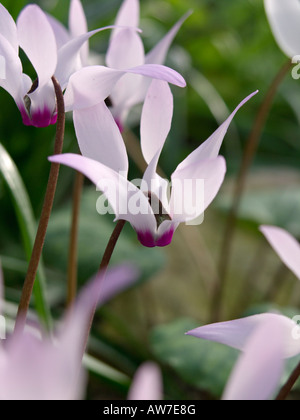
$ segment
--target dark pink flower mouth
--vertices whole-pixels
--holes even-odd
[[[53,113],[50,109],[44,108],[44,110],[38,110],[33,113],[30,117],[27,111],[23,105],[19,105],[18,107],[20,111],[22,118],[23,124],[27,126],[33,126],[38,128],[42,128],[47,127],[50,125],[52,125],[56,124],[57,120],[57,113]]]
[[[155,239],[150,231],[142,232],[137,232],[138,238],[138,239],[143,246],[152,248],[157,246],[160,247],[164,247],[170,244],[172,240],[174,232],[174,231],[173,227],[167,231],[161,236],[159,238]]]

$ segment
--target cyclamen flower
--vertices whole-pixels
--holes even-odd
[[[133,29],[139,26],[139,14],[140,10],[139,0],[124,0],[121,6],[114,23],[117,28],[113,29],[105,59],[108,67],[121,70],[146,64],[164,64],[169,48],[181,26],[191,12],[186,13],[170,30],[152,49],[152,50],[145,55],[144,46],[140,34]],[[150,81],[144,78],[137,78],[132,75],[128,74],[118,81],[109,97],[111,103],[110,109],[117,122],[122,131],[124,123],[131,108],[135,105],[144,102]]]
[[[292,58],[300,54],[300,29],[299,25],[300,19],[300,4],[298,0],[264,0],[266,13],[274,36],[278,44],[282,50],[287,56]]]
[[[24,124],[39,127],[44,127],[55,123],[57,118],[55,93],[51,79],[54,74],[57,78],[63,90],[65,89],[70,75],[78,69],[78,55],[81,48],[91,36],[103,30],[112,27],[107,27],[95,30],[76,37],[72,39],[60,48],[57,47],[55,35],[47,17],[37,5],[29,5],[21,11],[16,24],[11,16],[0,2],[0,55],[4,58],[6,79],[0,80],[0,84],[14,99],[21,113]],[[37,78],[34,83],[22,70],[22,64],[19,57],[19,45],[25,52],[36,72]]]
[[[5,341],[4,346],[0,340],[0,400],[71,400],[84,398],[86,376],[81,366],[83,345],[93,310],[96,305],[103,302],[131,284],[136,278],[135,270],[124,267],[109,271],[104,279],[100,273],[81,293],[75,305],[65,318],[54,340],[46,337],[39,338],[31,332],[23,332],[17,331]]]
[[[74,124],[79,145],[82,155],[68,154],[50,157],[50,161],[67,165],[81,172],[86,176],[104,193],[112,208],[117,220],[127,220],[136,231],[140,242],[146,247],[165,246],[171,242],[174,232],[180,223],[190,221],[197,218],[205,210],[215,197],[223,181],[226,170],[225,159],[218,155],[223,139],[230,123],[238,109],[257,92],[246,98],[208,140],[181,162],[171,176],[172,188],[170,199],[168,195],[168,182],[160,177],[156,172],[157,164],[164,144],[170,129],[173,112],[173,96],[167,83],[159,80],[153,80],[148,91],[142,112],[141,121],[141,146],[144,158],[148,165],[141,184],[140,189],[128,180],[128,159],[123,139],[114,119],[104,102],[80,112],[74,112]],[[200,194],[203,190],[198,191],[199,187],[199,180],[204,182],[204,197]],[[195,204],[200,196],[200,205]]]
[[[271,398],[279,383],[283,368],[283,360],[300,354],[300,327],[292,320],[282,315],[270,313],[265,313],[231,321],[223,322],[204,326],[191,330],[186,334],[203,339],[218,342],[237,349],[243,352],[227,384],[225,391],[223,395],[223,399],[236,400],[242,399],[255,400],[263,400]]]

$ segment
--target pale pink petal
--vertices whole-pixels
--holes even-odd
[[[172,190],[170,202],[170,209],[172,220],[179,222],[185,222],[193,220],[200,216],[213,200],[217,194],[223,182],[226,171],[226,164],[225,159],[221,156],[216,157],[218,158],[203,161],[195,162],[189,166],[178,169],[181,165],[180,164],[171,177],[172,185]]]
[[[156,230],[156,221],[153,213],[146,196],[133,184],[127,181],[127,179],[113,170],[98,162],[80,155],[70,154],[63,154],[50,157],[49,160],[52,162],[60,163],[71,167],[81,172],[94,183],[99,191],[102,191],[108,200],[116,216],[116,219],[120,219],[128,221],[134,228],[138,232],[148,231],[154,234]]]
[[[139,19],[140,9],[139,0],[124,0],[120,8],[115,21],[115,26],[133,27],[138,27],[139,25]],[[111,42],[115,36],[119,33],[120,30],[121,29],[117,28],[112,32],[111,37]]]
[[[81,69],[71,76],[65,94],[65,103],[66,111],[91,107],[107,98],[111,93],[118,80],[126,73],[130,73],[156,79],[163,80],[181,87],[185,87],[185,82],[181,75],[175,71],[167,67],[159,65],[145,65],[122,71],[102,66],[92,66]]]
[[[69,12],[69,28],[71,36],[74,38],[80,35],[84,34],[88,32],[88,27],[87,23],[86,18],[82,4],[79,0],[71,0]],[[88,60],[89,50],[88,41],[80,48],[80,54],[83,65],[88,65]]]
[[[173,96],[168,84],[169,83],[159,80],[153,80],[148,90],[143,107],[141,118],[141,144],[142,152],[146,162],[149,164],[157,152],[161,151],[171,127],[173,112]]]
[[[214,158],[218,156],[223,140],[230,124],[233,118],[239,109],[250,99],[259,92],[256,91],[243,100],[223,124],[204,142],[195,150],[182,162],[179,164],[177,170],[182,169],[202,160]]]
[[[300,54],[299,48],[300,30],[299,24],[300,18],[300,4],[298,0],[264,0],[265,8],[268,19],[274,36],[278,44],[284,53],[291,58]]]
[[[78,142],[82,155],[98,161],[117,172],[122,172],[126,177],[128,170],[128,159],[124,142],[119,129],[114,120],[110,112],[104,102],[101,102],[93,107],[80,110],[75,110],[73,114],[73,119]]]
[[[78,36],[72,39],[61,47],[58,51],[58,58],[57,67],[55,71],[55,75],[63,89],[65,89],[71,75],[82,67],[82,62],[80,56],[80,51],[82,47],[89,38],[94,35],[105,30],[113,28],[115,26],[107,26],[102,28],[94,30]]]
[[[5,66],[5,78],[0,80],[0,86],[6,90],[14,99],[18,103],[23,100],[22,91],[22,65],[17,53],[10,43],[0,33],[0,54],[3,58]]]
[[[19,40],[20,45],[27,55],[36,71],[39,82],[39,87],[41,87],[47,83],[54,74],[57,63],[57,47],[55,37],[51,26],[44,12],[36,5],[28,5],[23,9],[18,18],[17,25]]]
[[[298,325],[291,319],[282,315],[273,313],[265,313],[230,321],[217,323],[203,326],[190,331],[186,334],[207,340],[214,341],[244,351],[246,350],[246,344],[248,339],[258,327],[267,322],[275,322],[278,324],[278,328],[283,328],[284,334],[284,340],[283,357],[289,358],[300,354],[300,330]]]
[[[274,320],[270,320],[258,326],[247,341],[245,352],[240,357],[232,372],[223,395],[223,400],[267,400],[271,398],[279,384],[283,369],[284,362],[283,358],[284,336],[283,326]]]
[[[192,11],[189,11],[182,16],[182,17],[170,30],[152,49],[146,56],[145,61],[146,64],[164,64],[169,49],[174,39],[182,25],[185,21],[192,13]]]
[[[275,226],[261,226],[260,230],[264,235],[283,262],[300,280],[300,245],[296,239],[293,236],[283,229]]]
[[[163,399],[163,392],[162,377],[161,372],[157,364],[151,362],[147,362],[140,366],[140,367],[135,374],[127,399],[130,400],[159,400]]]
[[[19,47],[17,31],[16,25],[12,17],[3,5],[0,2],[0,34],[10,43],[12,47],[18,55],[18,49]]]
[[[119,30],[118,34],[114,37],[109,46],[108,50],[106,54],[106,62],[107,66],[115,69],[124,70],[133,67],[139,66],[144,64],[144,48],[140,36],[135,29],[124,28]]]
[[[46,14],[48,20],[51,26],[55,36],[57,47],[57,49],[59,49],[70,40],[70,34],[62,23],[52,16],[48,14]]]

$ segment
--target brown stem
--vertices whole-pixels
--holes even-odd
[[[226,281],[235,230],[237,219],[237,215],[249,170],[258,147],[262,132],[271,108],[274,98],[281,83],[286,75],[293,66],[289,60],[280,70],[269,87],[262,104],[259,110],[252,130],[246,144],[239,172],[237,178],[233,196],[233,203],[228,216],[225,229],[224,237],[222,245],[218,270],[219,274],[219,278],[216,285],[212,302],[212,322],[217,322],[220,318],[221,307]]]
[[[82,192],[83,185],[84,181],[84,176],[81,172],[76,172],[75,182],[74,187],[73,193],[72,208],[72,218],[70,235],[69,252],[68,262],[67,301],[68,308],[74,301],[76,297],[77,287],[77,272],[78,250],[78,231],[79,225],[80,203]]]
[[[291,375],[284,386],[281,389],[278,394],[276,398],[276,400],[285,400],[289,394],[292,389],[292,388],[300,376],[300,363],[299,363],[292,373]]]
[[[119,220],[116,225],[114,230],[110,238],[102,258],[99,268],[99,274],[101,271],[103,278],[102,276],[102,281],[103,281],[114,250],[120,235],[123,229],[126,222],[125,220]],[[87,346],[89,335],[91,330],[92,324],[97,307],[97,304],[92,309],[90,318],[87,330],[83,340],[83,348],[82,357]]]
[[[35,240],[23,288],[18,310],[15,327],[19,330],[24,327],[32,293],[35,279],[44,244],[46,233],[54,199],[59,172],[60,165],[56,163],[52,163],[51,165],[45,197],[39,223]],[[57,110],[58,116],[57,121],[54,154],[61,154],[63,146],[65,123],[65,111],[63,93],[57,80],[53,75],[52,80],[55,91],[57,103]]]

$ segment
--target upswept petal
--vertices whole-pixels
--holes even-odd
[[[114,21],[115,26],[137,27],[139,26],[139,22],[140,10],[139,0],[124,0],[120,8],[119,9],[115,22]],[[112,41],[114,37],[118,34],[120,30],[119,28],[115,28],[112,33],[111,36],[110,41]]]
[[[283,229],[275,226],[261,226],[260,230],[264,235],[270,244],[279,256],[285,265],[300,279],[300,245],[297,241],[293,236]]]
[[[65,105],[66,111],[91,107],[104,100],[110,95],[117,81],[125,74],[130,73],[156,79],[160,79],[184,88],[185,82],[181,75],[175,71],[167,67],[159,65],[144,65],[126,70],[117,70],[102,66],[92,66],[86,67],[78,71],[71,76],[65,94]]]
[[[71,75],[76,71],[82,67],[82,64],[79,52],[80,52],[81,48],[90,37],[100,32],[105,30],[114,28],[114,26],[107,26],[83,34],[76,37],[72,39],[61,47],[58,51],[58,59],[57,66],[55,71],[55,75],[63,89],[65,88]],[[91,104],[91,106],[95,104]]]
[[[148,90],[142,110],[140,131],[141,147],[145,161],[149,164],[157,152],[162,150],[163,146],[168,135],[171,127],[173,112],[173,96],[171,91],[167,82],[159,80],[153,80]]]
[[[273,34],[278,44],[284,53],[291,58],[300,54],[299,40],[300,38],[300,29],[299,25],[300,17],[300,4],[298,0],[264,0],[265,9]]]
[[[225,160],[221,155],[213,159],[209,159],[204,161],[196,162],[188,166],[178,169],[181,165],[179,165],[171,177],[172,190],[170,202],[170,212],[172,220],[179,222],[186,222],[194,220],[203,213],[213,200],[217,194],[223,182],[226,171],[226,164]]]
[[[150,232],[154,234],[156,230],[156,221],[153,213],[146,196],[133,184],[127,181],[127,179],[113,170],[98,162],[80,155],[70,154],[63,154],[50,157],[49,161],[67,165],[81,172],[97,186],[97,189],[103,192],[110,204],[117,219],[127,220],[134,228],[138,232]]]
[[[22,73],[22,65],[17,53],[10,43],[0,33],[0,56],[4,57],[5,63],[5,79],[0,79],[0,86],[6,90],[15,100],[17,102],[21,102],[19,101],[23,99],[20,96],[21,83]]]
[[[16,25],[12,17],[5,7],[0,3],[0,33],[11,45],[17,54],[18,54],[19,45]]]
[[[224,400],[267,400],[271,398],[279,384],[284,365],[283,354],[284,340],[284,332],[282,326],[278,324],[275,320],[269,320],[258,326],[247,341],[245,352],[241,355],[231,374],[222,398]]]
[[[146,64],[162,64],[165,62],[166,56],[171,45],[174,39],[182,25],[185,21],[192,13],[192,11],[189,11],[182,16],[182,17],[169,31],[152,49],[151,51],[146,54],[145,61]]]
[[[20,46],[24,51],[30,60],[37,73],[40,87],[44,86],[51,78],[54,74],[57,63],[57,47],[54,33],[46,15],[44,13],[38,5],[27,5],[21,12],[17,20],[17,25],[19,41]]]
[[[127,28],[123,28],[125,29],[120,29],[118,33],[113,39],[110,43],[108,50],[106,54],[106,65],[109,67],[120,70],[124,70],[133,67],[139,66],[144,64],[144,47],[141,39],[139,35],[135,29]]]
[[[146,362],[140,366],[136,373],[135,373],[133,381],[128,394],[127,400],[159,400],[163,399],[163,392],[162,377],[161,372],[158,365],[152,362]]]
[[[118,172],[122,172],[126,178],[128,171],[128,159],[124,142],[119,129],[114,120],[110,112],[103,101],[93,107],[80,110],[75,110],[73,114],[73,119],[78,142],[82,155],[95,160]]]
[[[298,355],[300,352],[300,328],[294,321],[287,317],[280,314],[270,313],[264,313],[230,321],[207,325],[191,330],[187,334],[200,338],[221,343],[234,348],[244,351],[247,349],[246,345],[249,338],[259,326],[268,322],[276,322],[279,329],[283,328],[284,334],[283,342],[284,340],[283,357],[288,358]]]
[[[86,18],[83,7],[80,0],[72,0],[70,5],[69,14],[69,28],[71,36],[74,38],[80,35],[84,34],[88,32],[88,27]],[[88,65],[88,60],[89,50],[88,41],[81,47],[80,54],[83,65]]]
[[[239,109],[248,101],[255,95],[259,92],[256,91],[244,99],[221,126],[204,142],[195,150],[183,161],[178,165],[177,169],[183,169],[188,166],[200,161],[207,159],[211,159],[217,157],[219,153],[223,140],[230,124],[233,118]]]

